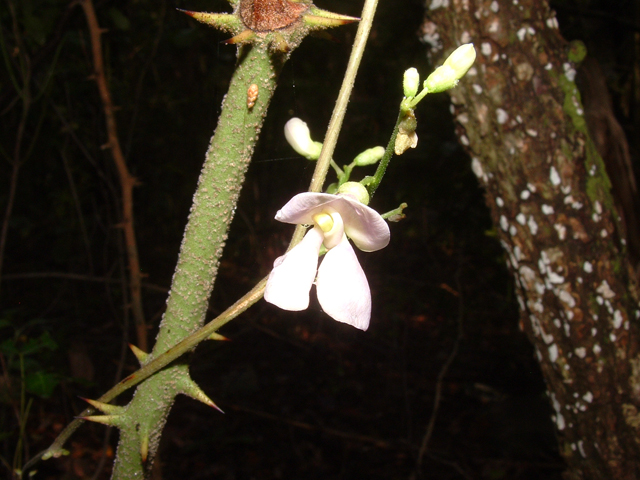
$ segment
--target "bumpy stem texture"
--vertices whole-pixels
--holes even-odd
[[[227,234],[248,166],[265,117],[268,104],[275,89],[277,77],[286,56],[271,54],[267,49],[256,46],[244,46],[239,49],[238,65],[231,82],[229,91],[224,101],[218,125],[209,147],[185,233],[166,311],[154,349],[146,362],[159,355],[202,326]],[[119,420],[120,438],[113,479],[141,478],[149,472],[167,416],[177,394],[183,393],[206,402],[206,398],[189,376],[187,363],[177,362],[147,380],[139,386],[124,415],[126,419]],[[247,90],[251,84],[257,84],[259,93],[255,104],[250,110],[247,106]]]

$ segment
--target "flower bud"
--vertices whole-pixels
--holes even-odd
[[[416,68],[410,68],[404,72],[403,83],[404,96],[408,98],[414,97],[417,93],[419,86],[419,74]]]
[[[366,188],[361,184],[357,182],[346,182],[338,188],[338,194],[344,195],[348,195],[354,198],[364,205],[368,205],[370,199],[369,194]]]
[[[466,44],[459,47],[445,60],[444,64],[436,69],[425,81],[424,86],[431,93],[435,93],[447,90],[456,86],[459,79],[463,77],[474,63],[476,56],[475,49],[472,44]]]
[[[476,52],[472,43],[465,44],[457,48],[445,61],[443,65],[451,67],[455,72],[458,79],[462,78],[467,72],[473,64],[476,58]]]
[[[358,166],[362,166],[371,165],[376,163],[384,156],[385,150],[383,146],[378,146],[366,150],[358,155],[354,160],[354,163]]]
[[[286,138],[288,142],[298,154],[310,160],[317,160],[320,154],[323,145],[319,142],[314,142],[311,138],[309,128],[305,122],[298,118],[294,117],[287,122],[284,129]]]

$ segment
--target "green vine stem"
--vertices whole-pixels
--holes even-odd
[[[254,46],[240,47],[238,64],[222,109],[218,126],[210,144],[186,230],[167,308],[153,352],[142,361],[142,367],[99,398],[98,402],[107,403],[124,391],[146,380],[137,390],[132,401],[125,407],[116,407],[118,414],[106,415],[108,423],[121,428],[117,459],[113,478],[139,478],[148,473],[169,411],[177,394],[183,393],[215,406],[188,376],[188,363],[178,360],[226,323],[239,315],[263,297],[266,278],[217,318],[201,328],[229,226],[244,177],[270,100],[275,90],[277,75],[287,57],[280,55],[275,58],[268,50]],[[377,0],[366,0],[347,70],[329,126],[322,152],[313,175],[310,191],[320,191],[327,173],[377,6]],[[51,446],[28,462],[24,473],[39,460],[58,456],[64,453],[63,446],[67,439],[83,422],[84,418],[97,412],[94,408],[87,408],[65,429]],[[259,86],[259,97],[251,110],[246,103],[247,90],[252,83]],[[305,229],[297,227],[292,240],[292,246],[302,238]]]

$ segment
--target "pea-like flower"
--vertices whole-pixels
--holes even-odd
[[[385,220],[374,210],[361,203],[350,195],[306,192],[296,195],[276,214],[276,220],[287,223],[313,225],[301,242],[284,255],[276,259],[268,280],[264,296],[265,300],[285,310],[298,311],[306,309],[309,304],[309,293],[314,280],[320,305],[326,313],[334,319],[363,330],[368,328],[371,312],[371,296],[367,279],[347,238],[348,236],[360,250],[367,252],[379,250],[388,245],[390,236],[389,228]],[[323,243],[327,251],[318,269],[318,254]]]

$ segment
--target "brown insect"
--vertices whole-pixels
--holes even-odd
[[[247,105],[248,109],[254,108],[253,107],[258,97],[259,92],[259,88],[257,84],[252,84],[248,87],[247,94]]]
[[[286,27],[294,23],[300,18],[301,14],[310,7],[303,3],[296,3],[286,0],[242,0],[240,4],[240,15],[246,27],[256,32],[267,32],[272,31]]]

